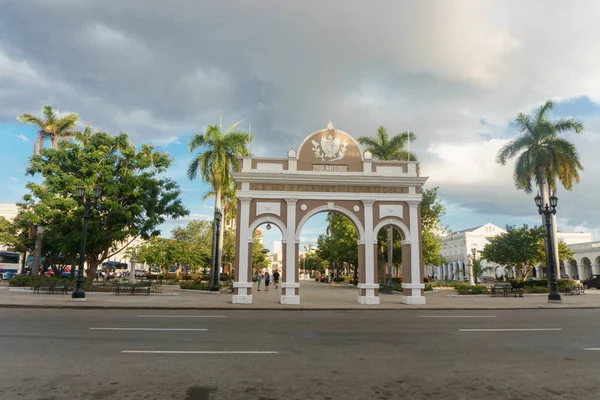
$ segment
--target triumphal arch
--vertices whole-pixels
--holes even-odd
[[[252,304],[252,243],[254,230],[263,223],[277,226],[282,231],[282,287],[281,304],[300,304],[301,297],[298,260],[300,232],[305,222],[314,215],[322,212],[337,211],[350,219],[357,228],[359,263],[358,303],[363,304],[379,304],[377,273],[377,234],[382,227],[392,225],[400,232],[402,238],[403,304],[425,304],[423,274],[420,215],[421,189],[427,178],[420,176],[418,163],[413,161],[376,161],[368,151],[362,152],[357,141],[348,134],[335,128],[330,122],[326,129],[320,130],[306,137],[297,151],[290,149],[286,158],[245,157],[240,159],[239,171],[233,174],[237,184],[236,269],[233,303]]]

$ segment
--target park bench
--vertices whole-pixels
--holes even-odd
[[[67,294],[69,290],[69,283],[67,282],[61,283],[63,282],[41,282],[36,284],[33,288],[33,293],[40,293],[40,290],[47,291],[50,295],[58,292],[62,292],[63,294]]]
[[[498,297],[501,293],[503,297],[514,293],[514,297],[523,297],[523,289],[520,287],[515,287],[510,284],[497,284],[491,287],[491,291],[492,297]]]
[[[585,295],[585,288],[581,285],[578,284],[572,287],[567,287],[565,290],[565,294],[568,295],[581,295],[579,294]]]
[[[115,295],[119,295],[123,292],[129,293],[132,295],[134,295],[136,291],[145,292],[149,296],[152,285],[151,282],[146,282],[142,283],[117,283],[115,287]]]

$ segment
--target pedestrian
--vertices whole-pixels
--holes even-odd
[[[334,284],[334,274],[333,271],[330,275],[330,279],[329,284],[332,285]]]
[[[258,271],[256,278],[257,280],[257,290],[260,291],[261,291],[260,287],[262,278],[263,277],[261,271]]]
[[[268,291],[269,289],[270,282],[271,276],[270,278],[270,273],[267,271],[265,274],[265,291]]]
[[[275,288],[278,289],[279,285],[280,274],[279,274],[278,270],[275,270],[273,274],[273,277]]]
[[[319,272],[317,278],[319,283],[320,281],[321,283],[322,277],[321,272]]]

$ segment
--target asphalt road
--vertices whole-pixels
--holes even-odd
[[[212,311],[200,312],[0,309],[0,399],[263,399],[536,399],[600,399],[600,310],[444,311]],[[526,329],[511,332],[503,329]]]

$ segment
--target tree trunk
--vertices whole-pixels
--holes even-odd
[[[42,247],[43,231],[43,227],[39,226],[36,226],[35,237],[34,253],[34,257],[31,269],[32,276],[38,276],[40,271],[41,259]]]

